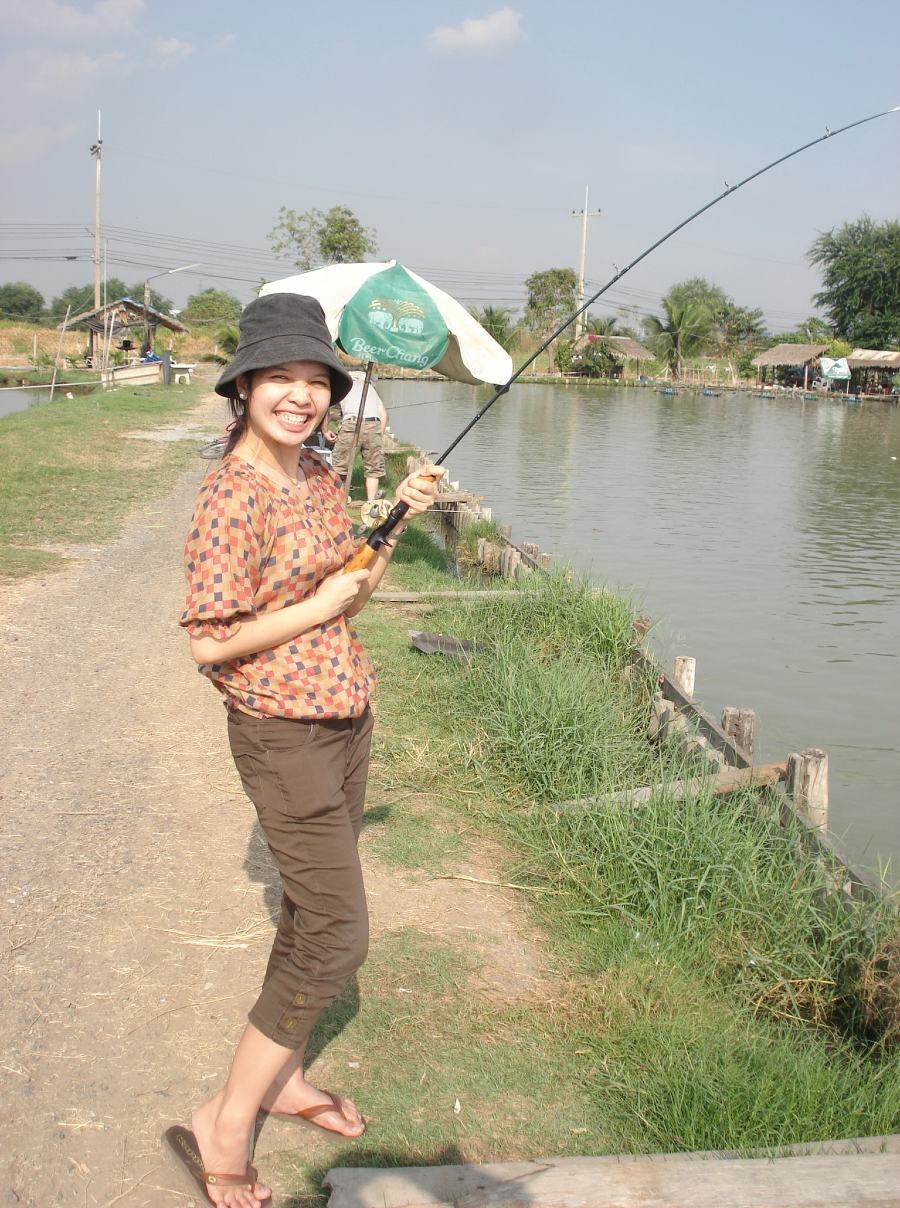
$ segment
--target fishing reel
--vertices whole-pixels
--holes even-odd
[[[366,525],[376,526],[382,523],[388,518],[393,506],[392,500],[383,498],[374,500],[367,500],[362,503],[360,509],[361,521]]]

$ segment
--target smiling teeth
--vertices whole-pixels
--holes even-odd
[[[307,421],[306,417],[301,416],[290,413],[278,413],[278,417],[283,421],[293,426],[303,426]]]

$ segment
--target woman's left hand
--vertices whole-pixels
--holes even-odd
[[[428,464],[408,475],[399,485],[395,494],[394,503],[404,502],[408,507],[408,515],[413,516],[425,512],[434,502],[437,495],[437,481],[447,473],[443,467]]]

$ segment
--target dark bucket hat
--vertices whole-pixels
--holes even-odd
[[[335,353],[321,304],[312,297],[290,293],[273,293],[254,299],[244,308],[239,321],[240,339],[233,360],[223,371],[215,387],[216,392],[227,398],[237,399],[236,379],[239,375],[291,361],[316,361],[327,366],[331,380],[331,402],[340,402],[352,387],[352,378]]]

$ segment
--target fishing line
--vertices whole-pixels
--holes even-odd
[[[696,210],[648,247],[611,278],[551,333],[537,349],[490,398],[433,464],[441,465],[468,433],[498,399],[508,392],[511,386],[549,345],[608,290],[655,250],[708,210],[749,183],[779,165],[818,144],[859,126],[900,111],[900,105],[854,121],[834,130],[826,129],[824,134],[775,159],[733,185],[725,184],[725,190]],[[346,569],[354,569],[359,565],[365,565],[364,549],[368,548],[374,555],[408,511],[408,506],[402,502],[395,505],[386,521],[369,534],[365,547],[347,565]]]

